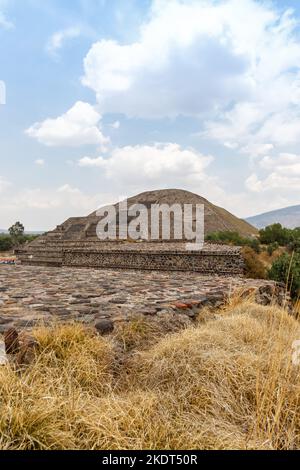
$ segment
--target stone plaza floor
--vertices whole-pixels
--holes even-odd
[[[275,285],[272,281],[256,281],[238,277],[222,277],[206,276],[190,272],[163,272],[123,270],[108,270],[57,268],[0,265],[0,334],[12,326],[19,328],[31,328],[39,324],[51,322],[55,317],[63,321],[79,321],[91,325],[100,319],[110,318],[115,321],[125,320],[136,314],[161,315],[165,313],[184,314],[192,318],[205,306],[221,306],[229,295],[240,289],[263,289],[266,304]]]

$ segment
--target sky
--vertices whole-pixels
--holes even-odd
[[[19,219],[27,230],[50,230],[71,216],[87,215],[98,207],[147,190],[177,188],[196,192],[240,217],[244,217],[300,203],[300,2],[289,0],[266,1],[258,0],[71,0],[0,0],[0,228],[5,229]]]

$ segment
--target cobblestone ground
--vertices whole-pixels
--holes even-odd
[[[262,303],[268,303],[271,299],[275,284],[270,281],[255,281],[238,278],[204,276],[196,273],[133,271],[127,271],[33,267],[17,265],[18,266],[0,266],[0,334],[13,325],[18,328],[31,328],[40,323],[47,323],[56,318],[65,321],[75,320],[89,324],[93,324],[99,320],[109,318],[115,321],[127,319],[136,314],[155,315],[162,315],[167,312],[175,314],[185,314],[192,318],[206,305],[220,306],[228,295],[240,288],[262,288]]]

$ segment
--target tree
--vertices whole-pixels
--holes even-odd
[[[278,258],[274,261],[271,268],[269,272],[269,278],[276,281],[285,283],[287,287],[290,291],[293,298],[298,298],[300,294],[300,253],[295,252],[291,255],[285,253]]]
[[[289,252],[291,253],[294,252],[300,252],[300,238],[296,238],[291,242],[289,243],[287,247]]]
[[[250,240],[248,244],[249,244],[250,248],[251,248],[258,254],[262,253],[261,252],[261,248],[259,240],[257,238],[253,238],[255,239]]]
[[[259,232],[260,238],[260,242],[263,244],[271,244],[277,242],[280,246],[285,246],[294,239],[294,234],[292,230],[282,227],[281,223],[277,223],[269,226]]]
[[[19,222],[17,222],[9,228],[9,233],[11,237],[13,244],[17,246],[20,244],[24,236],[24,225]]]
[[[12,240],[10,236],[8,235],[1,234],[0,237],[0,252],[3,252],[11,250],[13,246]]]
[[[278,242],[274,242],[274,243],[269,244],[267,248],[267,251],[270,257],[272,256],[275,251],[279,248],[279,246]]]

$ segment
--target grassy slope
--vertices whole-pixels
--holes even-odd
[[[233,305],[220,315],[207,314],[206,321],[199,322],[195,327],[187,326],[184,321],[153,320],[138,319],[129,324],[120,324],[116,332],[108,338],[97,337],[81,326],[71,325],[38,330],[34,333],[41,343],[41,350],[34,364],[21,373],[16,373],[8,367],[0,367],[0,449],[186,449],[291,449],[300,447],[300,380],[299,369],[291,363],[292,342],[300,337],[300,324],[284,311],[271,307],[262,307],[249,302]]]

